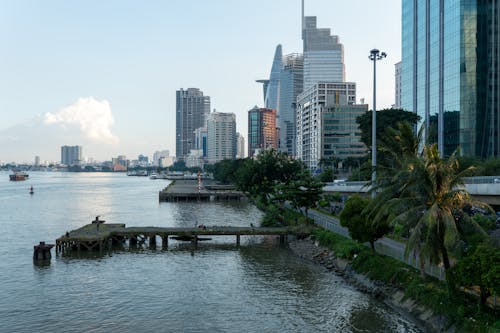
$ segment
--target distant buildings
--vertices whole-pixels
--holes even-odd
[[[207,157],[208,163],[216,163],[225,159],[234,159],[236,156],[236,146],[237,142],[236,133],[236,117],[234,113],[213,112],[209,114],[207,122]]]
[[[202,157],[205,158],[207,157],[207,136],[208,134],[207,127],[200,127],[195,130],[195,145],[194,149],[203,151],[202,152]]]
[[[420,126],[424,127],[424,140],[429,143],[436,142],[441,153],[446,156],[452,154],[458,146],[462,155],[482,157],[500,157],[500,77],[499,73],[500,53],[499,9],[496,1],[436,0],[424,1],[402,0],[402,55],[401,104],[404,109],[418,114],[421,118]]]
[[[63,164],[69,166],[76,165],[80,165],[82,161],[82,146],[62,146],[61,149],[61,164]]]
[[[123,171],[127,171],[127,170],[129,166],[129,162],[126,157],[125,155],[119,155],[118,157],[114,158],[112,158],[111,163],[112,167],[112,171],[119,172]]]
[[[237,133],[237,151],[236,158],[242,159],[245,158],[245,140],[243,136],[239,133]]]
[[[272,148],[277,149],[278,145],[278,130],[276,124],[276,109],[260,108],[256,106],[248,111],[248,156],[251,157],[255,155],[259,151]]]
[[[321,159],[333,158],[344,159],[351,157],[360,157],[366,155],[367,148],[361,141],[361,133],[355,119],[368,110],[368,105],[356,105],[356,83],[322,82],[317,82],[298,96],[296,127],[297,125],[297,158],[301,159],[311,171],[316,169]]]
[[[395,64],[395,102],[393,106],[393,108],[399,109],[402,107],[401,104],[401,79],[402,77],[401,62],[399,62]]]
[[[159,162],[161,158],[166,157],[170,157],[170,151],[168,150],[163,150],[161,151],[155,151],[153,155],[153,165],[158,166],[160,166],[160,162]]]
[[[176,92],[176,159],[183,160],[190,150],[195,148],[195,131],[197,128],[204,127],[206,119],[210,112],[210,96],[204,96],[202,90],[195,88],[189,88],[186,90],[181,89]]]

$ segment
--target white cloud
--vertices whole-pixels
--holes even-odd
[[[45,124],[64,124],[78,125],[83,135],[94,141],[111,144],[116,144],[120,140],[110,131],[114,121],[110,106],[108,100],[99,101],[90,96],[86,98],[79,98],[75,103],[63,108],[58,113],[45,113],[44,120]]]

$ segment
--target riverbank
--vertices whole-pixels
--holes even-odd
[[[445,317],[441,315],[434,315],[431,310],[419,305],[412,299],[405,297],[404,291],[376,280],[372,280],[365,275],[356,273],[352,266],[352,260],[346,259],[338,256],[331,250],[321,245],[310,237],[300,240],[294,240],[289,243],[289,247],[294,254],[306,260],[311,261],[322,266],[336,274],[343,277],[348,283],[360,291],[369,294],[382,301],[393,309],[414,322],[425,332],[454,332],[458,330],[455,326],[447,327],[447,321]]]

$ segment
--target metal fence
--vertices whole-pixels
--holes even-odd
[[[409,255],[405,259],[405,244],[393,240],[385,237],[383,237],[375,242],[375,248],[378,253],[385,255],[407,264],[417,269],[420,269],[420,262],[418,257],[414,255]],[[347,228],[341,226],[339,221],[333,217],[317,211],[310,211],[309,216],[314,219],[314,223],[328,230],[348,238],[351,238]],[[441,280],[445,280],[445,274],[444,267],[434,265],[426,264],[424,268],[425,273]]]

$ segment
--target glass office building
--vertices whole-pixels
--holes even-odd
[[[303,58],[302,54],[293,53],[285,56],[283,62],[283,67],[280,73],[280,100],[279,105],[280,105],[278,117],[279,139],[279,149],[284,152],[287,152],[290,156],[295,156],[295,130],[295,114],[297,97],[303,90]]]
[[[415,112],[421,117],[420,126],[424,126],[424,137],[427,143],[437,143],[442,154],[449,155],[459,148],[462,155],[482,157],[498,157],[500,153],[499,131],[500,127],[499,106],[500,89],[498,71],[499,56],[498,47],[500,40],[498,28],[499,19],[498,0],[402,0],[402,45],[401,104],[404,109]]]

